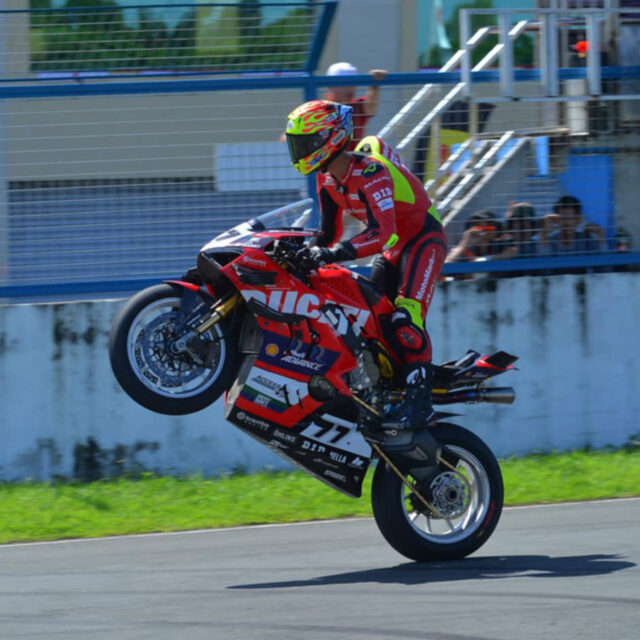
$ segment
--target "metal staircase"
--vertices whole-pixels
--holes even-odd
[[[416,123],[416,115],[429,98],[433,100],[442,85],[425,84],[377,134],[381,137],[399,137],[399,133],[415,124],[396,146],[401,152],[412,150],[420,136],[429,128],[431,145],[440,150],[441,115],[456,101],[466,98],[469,105],[469,137],[427,179],[425,185],[446,225],[462,214],[465,218],[474,197],[497,180],[508,164],[520,158],[523,168],[514,190],[514,198],[531,202],[542,213],[547,212],[561,191],[556,179],[535,177],[535,137],[542,135],[556,134],[567,135],[567,129],[543,127],[506,131],[490,135],[480,133],[478,129],[478,107],[480,99],[473,96],[473,73],[485,70],[499,58],[500,97],[495,98],[496,103],[514,100],[513,42],[525,31],[535,33],[540,61],[541,95],[531,99],[553,102],[560,100],[559,61],[558,43],[562,28],[578,25],[586,31],[590,44],[587,60],[587,88],[591,97],[601,94],[601,71],[598,51],[601,38],[602,25],[617,12],[606,6],[602,9],[585,9],[479,10],[461,10],[461,40],[464,44],[439,71],[446,72],[461,69],[461,80]],[[483,59],[472,67],[471,52],[490,34],[498,35],[499,41]],[[470,36],[471,15],[497,15],[499,24],[482,28]],[[528,16],[514,22],[514,16]]]

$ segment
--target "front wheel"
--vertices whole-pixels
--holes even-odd
[[[442,456],[448,465],[441,463],[419,480],[408,474],[407,479],[435,509],[436,515],[427,508],[384,461],[379,461],[372,481],[372,506],[376,523],[388,543],[401,554],[416,561],[439,561],[457,559],[469,555],[485,543],[497,525],[503,506],[503,484],[501,472],[495,456],[483,441],[467,429],[451,424],[442,424],[432,428],[431,433],[443,446]]]
[[[217,323],[197,341],[198,352],[195,357],[187,351],[176,348],[179,339],[185,336],[189,322],[195,315],[203,313],[203,306],[193,292],[175,285],[161,284],[141,291],[129,300],[114,320],[109,341],[109,355],[114,374],[124,391],[139,404],[158,413],[173,415],[181,415],[196,412],[212,404],[231,384],[237,368],[237,355],[230,337],[230,330]]]

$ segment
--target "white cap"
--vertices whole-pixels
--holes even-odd
[[[331,76],[345,76],[356,75],[358,72],[357,68],[349,62],[338,62],[329,66],[326,75]]]

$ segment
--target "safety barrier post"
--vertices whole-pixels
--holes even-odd
[[[8,204],[8,178],[6,152],[6,124],[5,101],[0,98],[0,285],[7,284],[9,273],[9,227]],[[7,27],[4,13],[0,13],[0,78],[6,78],[7,58]]]
[[[556,15],[551,12],[542,14],[541,19],[542,24],[540,46],[540,53],[541,83],[544,89],[546,96],[550,97],[557,96],[559,92],[558,73],[558,47],[556,25]]]
[[[471,17],[467,8],[460,10],[460,39],[463,44],[464,52],[461,61],[461,71],[462,81],[464,85],[464,96],[471,97],[471,91],[472,48],[469,42],[471,33]]]
[[[502,96],[512,98],[513,96],[513,48],[512,41],[509,35],[511,20],[511,15],[507,12],[499,14],[499,41],[502,46],[500,57],[500,83]]]
[[[597,14],[588,14],[586,18],[586,29],[588,46],[587,53],[587,71],[589,94],[593,96],[599,96],[601,93],[601,77],[600,54],[600,32],[599,28],[602,17]]]

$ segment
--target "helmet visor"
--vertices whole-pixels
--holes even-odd
[[[320,133],[300,135],[292,134],[287,133],[287,140],[290,156],[293,163],[296,163],[310,155],[324,145],[327,140],[326,133],[324,137]]]

